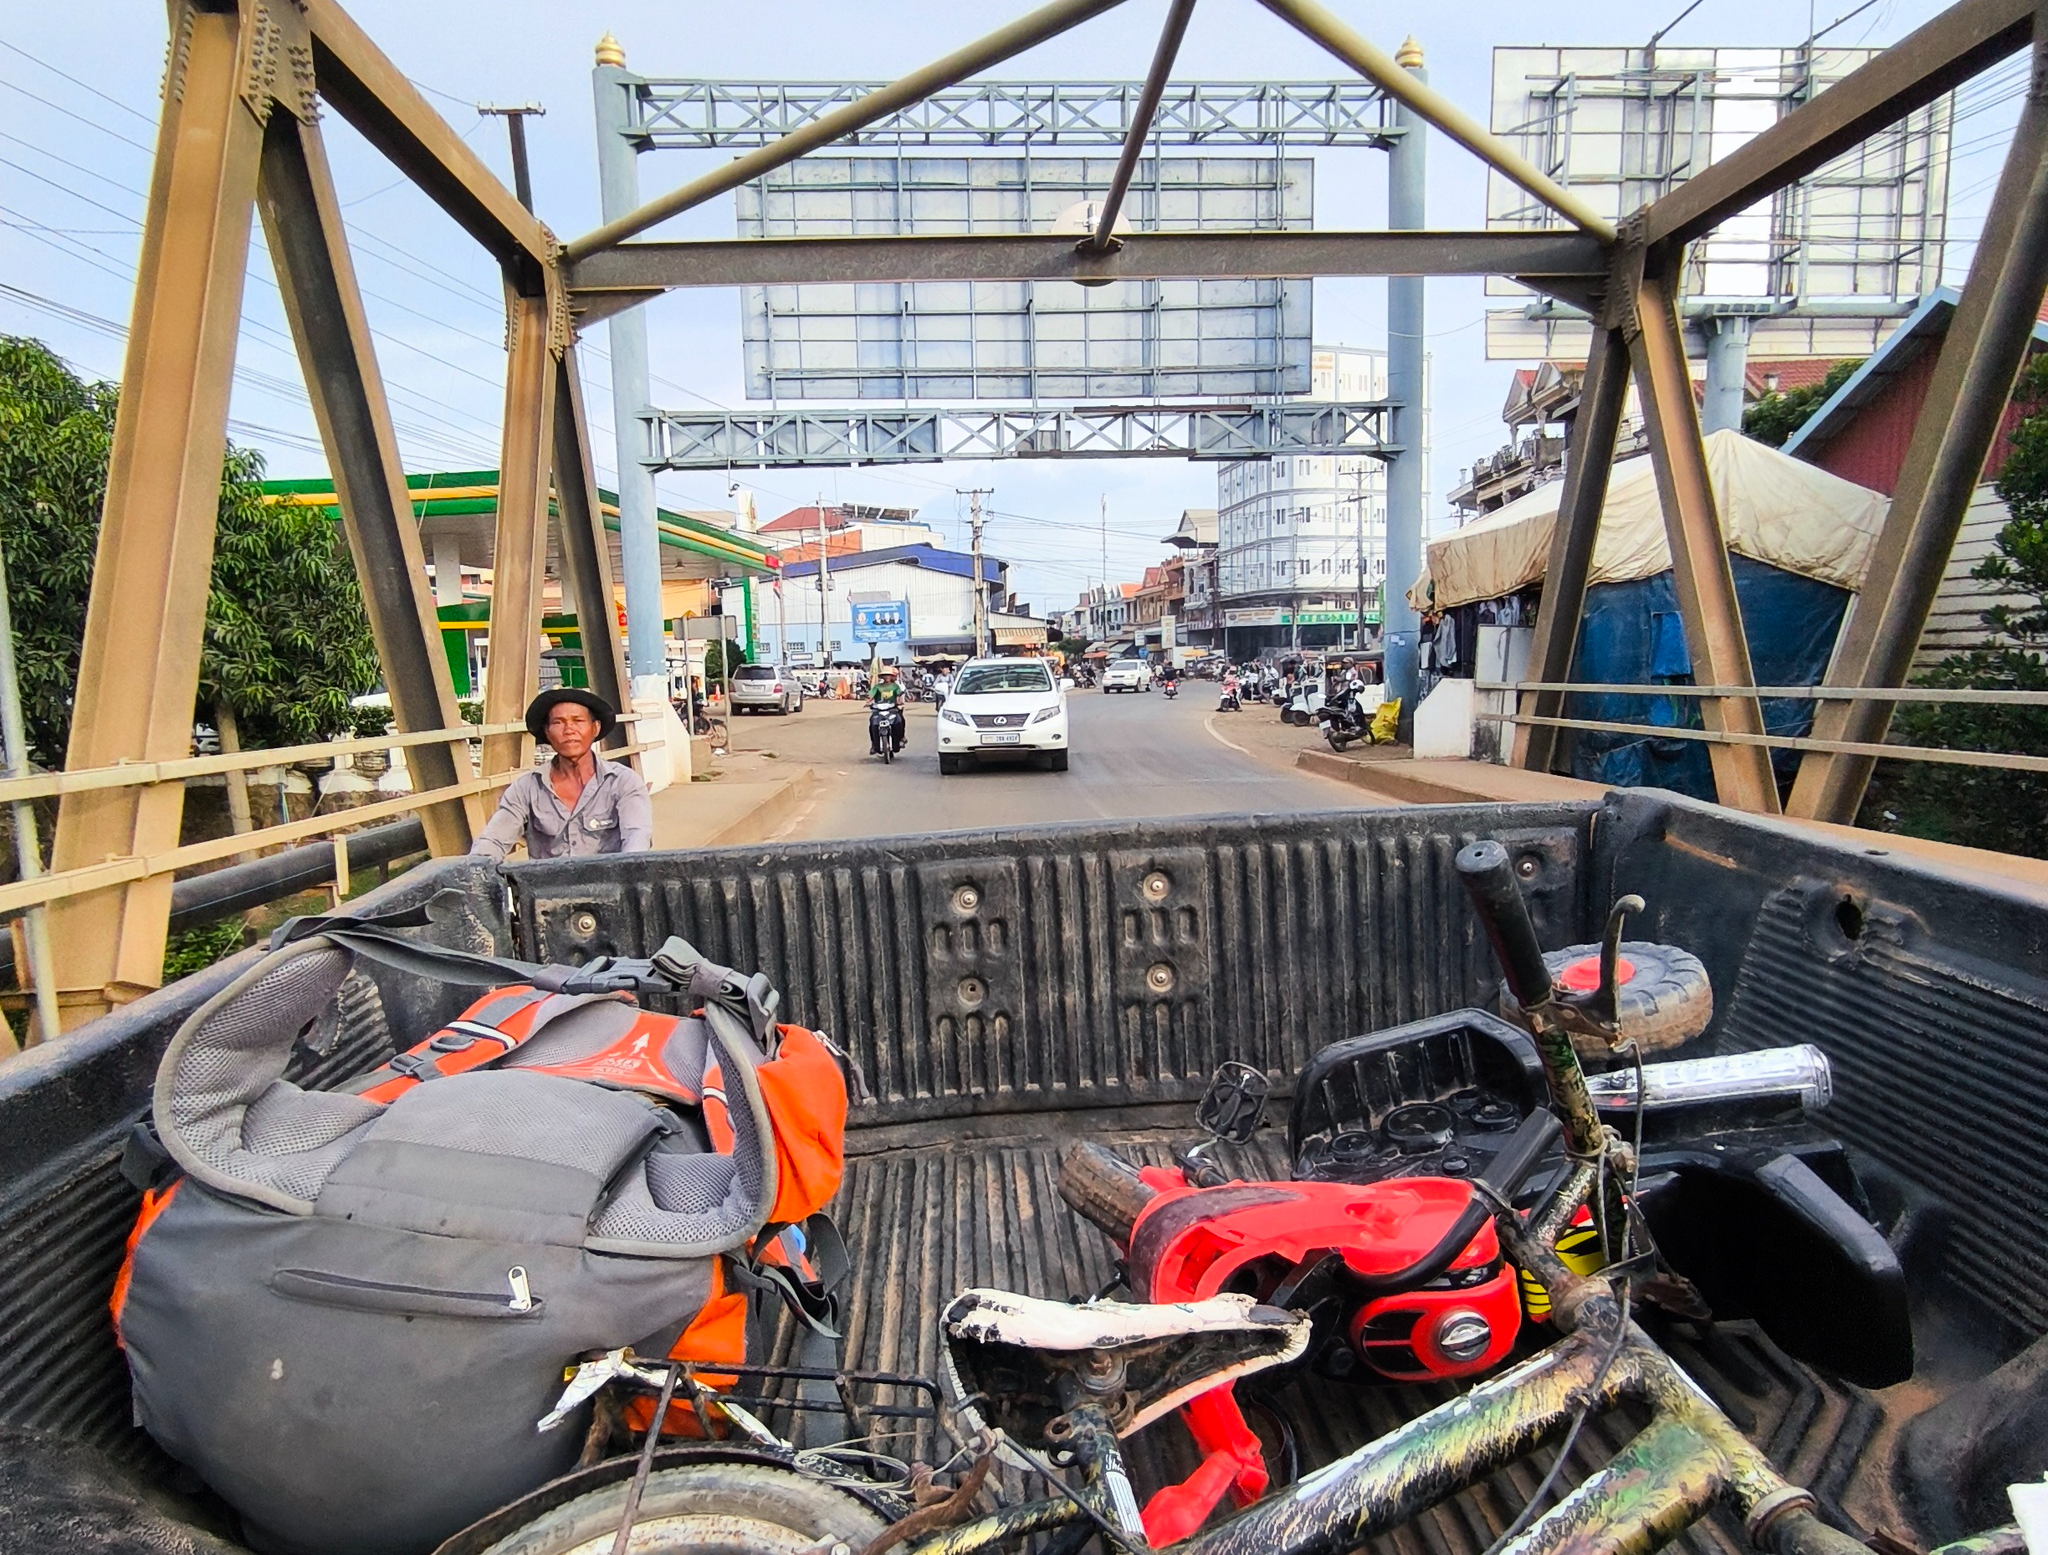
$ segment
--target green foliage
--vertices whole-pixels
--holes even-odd
[[[42,767],[60,767],[68,733],[95,543],[114,424],[116,392],[112,385],[83,383],[39,342],[0,335],[0,541],[4,549],[30,755]]]
[[[466,699],[460,701],[458,705],[461,719],[466,723],[481,725],[484,721],[482,699]]]
[[[351,708],[350,728],[354,737],[365,739],[381,737],[389,733],[393,723],[393,711],[390,707],[373,705]]]
[[[2015,431],[2013,450],[1993,485],[2011,514],[1989,554],[1971,574],[2017,600],[1985,611],[1984,624],[2011,644],[1949,656],[1915,684],[1943,688],[2048,692],[2048,445],[2048,361],[2037,357],[2022,378],[2016,397],[2030,409]],[[2018,770],[1900,762],[1881,764],[1861,815],[1863,824],[1965,845],[2039,857],[2048,856],[2048,774]],[[1948,703],[1904,704],[1892,722],[1894,742],[1941,748],[2048,757],[2048,708]]]
[[[291,744],[330,738],[353,727],[352,699],[375,686],[380,672],[350,557],[338,527],[319,509],[262,503],[260,454],[229,448],[225,462],[198,694],[202,710],[224,699],[234,708],[248,747]]]
[[[1075,661],[1085,654],[1089,645],[1085,638],[1063,638],[1055,646],[1070,661]]]
[[[1862,364],[1862,359],[1837,361],[1819,385],[1766,394],[1743,412],[1742,430],[1745,435],[1773,447],[1781,447],[1848,379]]]
[[[172,933],[168,938],[163,965],[163,981],[167,983],[208,967],[243,948],[246,941],[246,927],[238,917],[220,923]]]
[[[707,688],[723,680],[730,670],[748,661],[745,649],[738,643],[727,643],[714,639],[706,643],[704,677]],[[725,665],[724,654],[729,647],[731,656],[729,666]]]
[[[250,748],[322,739],[354,727],[349,701],[376,684],[379,669],[349,557],[337,528],[318,510],[262,504],[260,455],[230,447],[226,454],[203,648],[197,720],[212,722],[214,706],[224,698],[237,717],[244,745]],[[0,544],[4,542],[32,757],[44,766],[61,766],[69,727],[118,397],[115,385],[84,382],[39,341],[0,335]]]

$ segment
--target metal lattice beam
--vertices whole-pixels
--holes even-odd
[[[657,468],[673,470],[923,463],[954,459],[1160,457],[1230,461],[1284,454],[1360,454],[1386,458],[1398,451],[1384,440],[1385,402],[1341,404],[1014,409],[798,410],[756,413],[663,411],[654,425]]]
[[[1044,83],[995,81],[968,83],[945,90],[844,138],[838,145],[865,147],[1103,146],[1122,143],[1131,128],[1143,85],[1137,81]],[[1379,88],[1364,80],[1315,82],[1170,83],[1161,97],[1148,145],[1227,147],[1386,147],[1398,134]],[[650,79],[638,82],[627,133],[642,149],[717,149],[764,146],[878,89],[883,83],[794,83]]]

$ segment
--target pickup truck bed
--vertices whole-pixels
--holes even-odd
[[[2044,1408],[2039,1361],[2013,1360],[2048,1326],[2048,1170],[2038,1143],[2048,1088],[2048,916],[2040,899],[1902,856],[1640,790],[1584,805],[1479,806],[1034,829],[512,866],[502,876],[460,860],[413,873],[380,894],[380,906],[434,901],[434,939],[555,960],[647,951],[675,932],[721,963],[766,972],[784,993],[786,1017],[829,1031],[850,1049],[874,1096],[854,1109],[839,1217],[857,1264],[847,1360],[863,1368],[932,1373],[938,1308],[971,1283],[1061,1297],[1098,1288],[1111,1273],[1108,1244],[1063,1206],[1053,1185],[1060,1149],[1084,1137],[1160,1162],[1189,1137],[1190,1106],[1217,1061],[1238,1057],[1288,1082],[1319,1048],[1342,1037],[1494,999],[1494,972],[1450,865],[1457,847],[1480,835],[1508,843],[1547,946],[1591,939],[1612,896],[1635,890],[1651,907],[1632,934],[1687,946],[1707,963],[1719,1008],[1696,1053],[1814,1042],[1831,1055],[1837,1100],[1825,1120],[1849,1145],[1913,1289],[1920,1370],[1913,1381],[1872,1394],[1793,1362],[1747,1322],[1657,1335],[1834,1520],[1926,1546],[2005,1517],[2002,1485],[2048,1466],[2048,1434],[1999,1426]],[[232,963],[176,985],[0,1071],[0,1419],[18,1456],[62,1440],[86,1444],[107,1473],[176,1486],[172,1468],[129,1423],[126,1380],[104,1305],[137,1198],[116,1170],[124,1134],[146,1107],[157,1054],[180,1019],[233,973]],[[360,1072],[462,1006],[463,993],[370,969],[351,978],[329,1052],[302,1055],[304,1084]],[[1301,1380],[1272,1400],[1296,1425],[1302,1467],[1329,1461],[1444,1395]],[[1479,1555],[1536,1487],[1547,1453],[1380,1542],[1403,1555]],[[1137,1461],[1140,1481],[1186,1472],[1178,1427],[1162,1427]],[[1602,1463],[1630,1426],[1615,1418],[1582,1434],[1568,1481]],[[34,1496],[0,1505],[0,1551],[32,1536]],[[1745,1549],[1740,1528],[1708,1522],[1685,1537],[1695,1552]],[[99,1528],[97,1548],[160,1548],[140,1511],[129,1529]],[[1247,1149],[1246,1170],[1284,1172],[1284,1141],[1271,1129]],[[1938,1404],[1943,1412],[1900,1458],[1900,1425]]]

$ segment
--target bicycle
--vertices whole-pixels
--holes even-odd
[[[565,1555],[609,1537],[623,1551],[639,1521],[646,1536],[683,1538],[712,1518],[734,1548],[799,1548],[807,1555],[990,1555],[1039,1534],[1049,1555],[1075,1555],[1099,1536],[1105,1555],[1141,1555],[1170,1545],[1182,1555],[1331,1555],[1385,1534],[1523,1458],[1540,1443],[1561,1442],[1552,1468],[1486,1555],[1631,1555],[1660,1548],[1719,1505],[1735,1514],[1756,1549],[1770,1555],[1864,1555],[1862,1543],[1821,1521],[1813,1494],[1790,1483],[1629,1316],[1634,1282],[1661,1273],[1632,1192],[1641,1130],[1633,1147],[1599,1119],[1571,1037],[1618,1037],[1617,954],[1625,914],[1645,910],[1641,898],[1622,896],[1609,915],[1595,988],[1552,982],[1505,847],[1480,841],[1455,860],[1534,1045],[1546,1095],[1474,1183],[1469,1207],[1399,1278],[1437,1278],[1487,1225],[1510,1264],[1545,1290],[1557,1341],[1331,1464],[1269,1493],[1262,1448],[1242,1424],[1202,1409],[1240,1380],[1302,1358],[1313,1326],[1307,1290],[1341,1255],[1326,1247],[1303,1258],[1262,1306],[1250,1293],[1174,1301],[1057,1301],[986,1288],[961,1292],[943,1313],[941,1360],[952,1403],[940,1416],[960,1449],[937,1469],[907,1466],[861,1445],[806,1450],[779,1436],[750,1410],[705,1386],[689,1363],[633,1359],[628,1382],[655,1396],[654,1423],[680,1393],[706,1424],[722,1413],[735,1444],[661,1452],[651,1424],[636,1455],[594,1465],[580,1483],[556,1482],[442,1545],[441,1555]],[[1072,1208],[1131,1252],[1118,1283],[1130,1281],[1137,1219],[1159,1188],[1100,1146],[1077,1145],[1061,1167],[1060,1192]],[[1138,1508],[1121,1441],[1175,1410],[1185,1410],[1203,1457],[1195,1473]],[[1568,1498],[1538,1515],[1586,1421],[1623,1403],[1650,1417],[1627,1448]],[[1256,1127],[1264,1075],[1227,1065],[1197,1114],[1214,1138],[1231,1142]],[[1573,1273],[1555,1248],[1560,1232],[1588,1211],[1620,1255],[1593,1274]],[[1035,1477],[1049,1492],[980,1512],[976,1506],[998,1461]],[[1562,1136],[1568,1167],[1525,1216],[1513,1198],[1550,1143]],[[858,1431],[880,1411],[859,1409],[845,1372],[795,1409],[843,1407]],[[1190,1188],[1211,1171],[1202,1147],[1178,1157]],[[1232,1488],[1247,1509],[1210,1527],[1208,1512]]]

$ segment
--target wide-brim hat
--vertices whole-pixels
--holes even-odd
[[[565,702],[580,705],[591,713],[599,725],[597,739],[602,740],[612,732],[617,722],[617,711],[603,698],[584,688],[559,687],[541,692],[529,705],[524,716],[525,725],[538,744],[547,744],[546,726],[549,714],[554,707]]]

